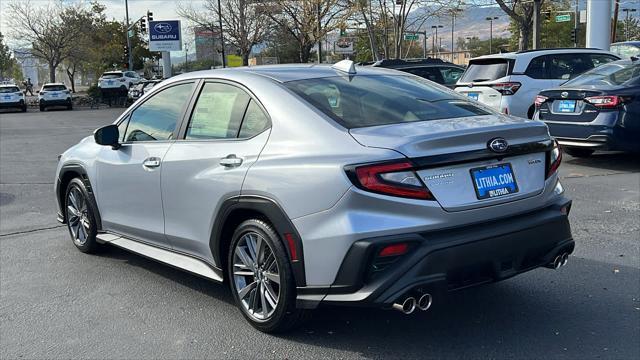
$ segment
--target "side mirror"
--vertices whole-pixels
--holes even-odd
[[[120,147],[119,140],[119,134],[118,125],[112,124],[100,128],[94,131],[94,139],[97,144],[107,146],[111,146],[115,150]]]

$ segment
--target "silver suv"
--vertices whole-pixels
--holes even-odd
[[[312,309],[324,304],[344,304],[393,308],[409,313],[445,301],[445,293],[472,285],[496,281],[542,266],[559,268],[575,248],[567,217],[572,203],[564,195],[556,173],[562,156],[543,123],[503,115],[446,88],[410,74],[387,69],[357,68],[348,60],[332,66],[270,66],[188,73],[162,82],[131,106],[114,124],[100,128],[61,155],[55,180],[60,222],[67,223],[73,243],[81,252],[93,252],[108,243],[218,282],[229,282],[238,307],[253,326],[265,332],[282,331],[295,325]]]

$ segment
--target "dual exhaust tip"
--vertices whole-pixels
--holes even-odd
[[[563,253],[558,255],[557,255],[552,262],[549,267],[553,269],[558,269],[566,265],[568,261],[568,256],[570,255],[566,252]]]
[[[427,293],[421,295],[418,299],[412,296],[407,298],[400,303],[394,303],[392,306],[393,309],[400,311],[407,315],[413,313],[417,309],[424,311],[428,310],[432,305],[433,299],[431,295]]]

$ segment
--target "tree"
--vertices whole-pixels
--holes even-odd
[[[8,78],[12,78],[18,81],[22,80],[22,71],[16,59],[12,54],[8,46],[4,42],[4,37],[2,33],[0,33],[0,79]]]
[[[349,17],[351,10],[347,1],[343,0],[273,0],[270,6],[264,7],[270,18],[279,26],[286,30],[292,37],[298,45],[299,58],[299,62],[305,63],[309,62],[312,48],[329,33],[335,30]]]
[[[458,38],[457,43],[460,49],[463,45],[465,50],[469,51],[472,57],[487,55],[491,53],[489,47],[490,43],[489,39],[485,40],[481,40],[477,37],[467,38],[469,39]],[[504,47],[508,47],[509,43],[509,38],[493,38],[491,46],[492,46],[494,53],[498,49]]]
[[[204,0],[204,10],[194,8],[192,2],[187,5],[183,4],[179,4],[178,9],[178,14],[200,27],[207,29],[217,34],[219,26],[216,26],[220,15],[221,15],[224,34],[225,41],[237,48],[242,56],[244,65],[248,65],[248,59],[252,49],[256,45],[264,41],[269,29],[268,22],[269,18],[263,10],[263,5],[255,1],[247,0],[221,0],[221,14],[218,12],[218,0]]]
[[[518,48],[520,51],[529,49],[531,37],[532,39],[534,7],[533,1],[521,0],[512,0],[508,2],[505,0],[495,0],[501,9],[510,17],[518,32]],[[544,0],[541,0],[541,6],[544,5]]]
[[[83,27],[74,21],[76,13],[81,7],[81,3],[66,5],[62,1],[48,4],[44,7],[32,5],[31,0],[13,1],[9,6],[9,22],[13,30],[13,35],[16,39],[27,42],[31,45],[31,52],[34,57],[41,59],[48,64],[50,81],[55,83],[56,71],[57,67],[66,59],[76,44],[76,38],[82,34]]]

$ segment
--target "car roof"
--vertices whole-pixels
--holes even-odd
[[[638,47],[640,47],[640,41],[627,41],[623,42],[619,42],[613,43],[610,45],[630,45]]]
[[[47,83],[43,84],[43,88],[45,86],[67,86],[63,83],[57,82],[55,83]]]
[[[233,79],[239,77],[244,78],[254,76],[271,79],[281,83],[300,80],[350,75],[327,64],[286,64],[282,65],[266,65],[206,70],[186,73],[170,78],[171,82],[188,79],[201,78],[222,78]],[[375,67],[357,67],[355,76],[362,75],[407,75],[404,73],[390,69]]]

